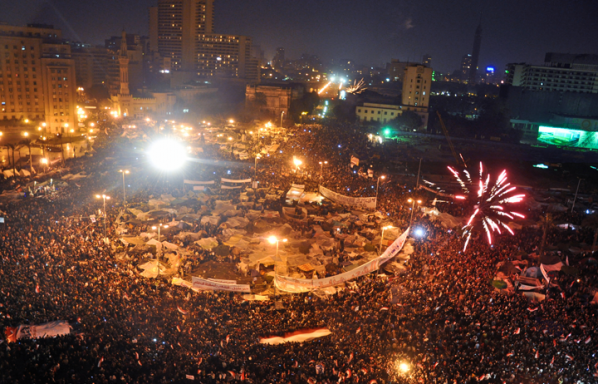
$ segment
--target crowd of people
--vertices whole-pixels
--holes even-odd
[[[481,241],[473,241],[464,253],[462,236],[416,212],[411,226],[423,229],[425,236],[414,239],[414,251],[401,275],[370,274],[330,296],[312,293],[275,295],[266,301],[245,301],[241,295],[227,292],[195,292],[162,279],[144,279],[131,260],[116,259],[114,245],[119,240],[114,225],[109,225],[105,234],[102,221],[93,222],[90,217],[103,207],[94,197],[98,192],[114,195],[107,210],[109,224],[121,213],[120,176],[109,162],[97,161],[114,151],[109,142],[92,158],[72,159],[68,165],[71,173],[84,171],[89,177],[40,197],[2,203],[0,210],[5,212],[5,223],[0,225],[0,322],[4,328],[66,319],[74,327],[69,335],[53,338],[25,339],[0,344],[0,383],[218,383],[246,381],[256,383],[447,383],[596,382],[598,359],[595,355],[597,317],[590,301],[598,284],[595,265],[583,254],[569,255],[568,262],[578,268],[579,276],[561,274],[543,302],[530,301],[519,292],[508,294],[492,286],[498,262],[520,259],[539,250],[542,234],[538,228],[525,227],[513,236],[500,236],[492,247]],[[415,196],[415,178],[383,170],[394,155],[354,128],[332,125],[324,127],[304,127],[292,130],[278,153],[259,160],[257,177],[261,185],[287,190],[294,183],[303,183],[308,191],[316,191],[319,184],[349,196],[379,196],[377,210],[404,230],[410,224],[412,212],[405,199]],[[206,145],[203,157],[224,160],[187,171],[186,177],[198,180],[253,177],[253,160],[243,164],[227,158],[214,146]],[[127,198],[129,205],[145,201],[166,192],[176,197],[185,195],[183,184],[148,171],[131,176],[135,189]],[[329,328],[331,335],[301,343],[269,345],[261,344],[260,337],[319,327]],[[585,227],[577,231],[549,229],[547,244],[566,242],[591,243],[593,231]],[[374,177],[361,176],[349,166],[351,155],[360,158],[364,171],[372,165]],[[261,209],[280,210],[284,200],[261,203]],[[301,157],[307,167],[297,172],[290,161],[291,156]],[[229,197],[235,202],[237,191],[209,198],[208,203]],[[195,231],[217,234],[218,228],[193,227]],[[383,171],[387,175],[377,191],[377,177]],[[537,259],[529,258],[529,266],[537,264]],[[542,212],[528,212],[533,219]],[[320,169],[319,161],[329,161]]]

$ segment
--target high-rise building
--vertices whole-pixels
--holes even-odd
[[[108,68],[112,53],[107,49],[103,47],[88,47],[76,48],[71,45],[71,56],[75,63],[76,83],[77,87],[81,87],[86,90],[95,85],[104,85],[108,88],[109,77],[108,76],[109,70]]]
[[[283,69],[285,64],[285,49],[282,47],[277,48],[277,49],[272,61],[272,67],[277,70],[279,71]]]
[[[427,67],[431,67],[431,63],[432,59],[431,55],[427,54],[424,54],[422,60],[422,64]]]
[[[158,0],[158,6],[150,10],[150,44],[157,44],[157,50],[162,56],[171,58],[173,71],[192,71],[196,70],[198,36],[213,33],[214,0]],[[156,49],[152,46],[152,50]]]
[[[46,129],[50,132],[67,132],[75,127],[76,119],[75,107],[76,99],[75,65],[72,59],[70,46],[62,41],[61,31],[50,26],[31,24],[25,27],[6,25],[0,25],[0,55],[3,59],[0,63],[0,119],[17,121],[27,119],[47,124]]]
[[[214,14],[214,0],[158,0],[158,6],[150,9],[150,49],[154,50],[153,46],[157,44],[157,52],[164,58],[170,58],[173,74],[172,83],[184,83],[190,80],[195,76],[208,77],[231,77],[242,78],[252,81],[259,81],[259,60],[251,55],[251,38],[245,36],[218,34],[214,32],[213,24]]]
[[[402,100],[402,110],[412,111],[418,114],[422,118],[422,127],[427,127],[428,119],[428,111],[433,69],[420,64],[414,64],[406,67],[403,81]]]
[[[544,65],[532,65],[523,63],[517,64],[512,63],[507,65],[507,69],[505,71],[506,83],[515,86],[531,90],[546,91],[574,92],[581,93],[598,93],[598,55],[584,54],[572,54],[546,53]]]
[[[472,58],[471,54],[467,54],[462,57],[461,66],[461,81],[464,82],[468,81],[470,72],[471,72],[472,62]]]
[[[471,60],[471,67],[468,76],[468,82],[471,84],[475,84],[477,79],[476,80],[481,44],[482,33],[481,22],[476,29],[475,33],[473,46]]]
[[[126,34],[127,55],[129,60],[128,66],[129,80],[129,85],[131,90],[141,89],[144,85],[144,70],[143,66],[144,56],[150,54],[146,47],[148,38],[135,34]],[[122,36],[112,36],[111,38],[105,40],[105,47],[115,54],[118,53],[122,46]]]

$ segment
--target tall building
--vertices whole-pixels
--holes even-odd
[[[422,118],[423,127],[427,127],[430,91],[432,80],[432,68],[427,67],[420,64],[406,66],[403,83],[402,98],[402,110],[412,111],[418,114]]]
[[[75,65],[72,59],[70,46],[62,41],[61,31],[50,26],[31,24],[25,27],[6,25],[0,25],[0,55],[3,59],[0,63],[0,119],[17,121],[27,119],[41,123],[46,122],[48,132],[67,132],[75,127],[76,121],[75,105],[76,99]]]
[[[146,47],[148,39],[137,34],[126,34],[125,40],[128,49],[126,50],[129,61],[128,65],[129,81],[130,90],[135,90],[143,88],[144,84],[144,56],[150,54]],[[111,38],[105,40],[105,47],[115,54],[118,53],[122,46],[122,36],[112,36]]]
[[[546,53],[544,65],[533,65],[522,63],[517,64],[513,63],[507,65],[505,72],[506,78],[506,83],[515,86],[524,88],[529,90],[571,92],[582,93],[598,93],[598,55],[582,54],[572,54]]]
[[[277,70],[279,71],[283,69],[284,68],[285,60],[285,49],[282,47],[277,48],[277,49],[272,61],[272,67]]]
[[[150,44],[157,44],[157,51],[164,57],[171,58],[173,71],[194,71],[197,59],[196,51],[197,51],[198,36],[213,33],[214,0],[158,0],[158,6],[150,10]],[[156,49],[152,46],[152,50]]]
[[[406,68],[411,65],[417,64],[419,63],[407,62],[402,62],[398,59],[391,59],[391,62],[386,64],[386,70],[388,78],[395,82],[403,82]]]
[[[471,59],[471,67],[469,72],[468,81],[471,84],[475,84],[476,82],[477,71],[478,67],[481,44],[482,33],[481,22],[476,29],[475,33]]]
[[[104,85],[108,87],[109,78],[108,76],[109,70],[108,68],[112,53],[107,49],[103,47],[88,47],[76,48],[71,45],[71,56],[75,63],[76,81],[77,87],[81,87],[87,90],[88,89],[95,85]]]
[[[427,54],[424,54],[422,60],[422,64],[427,67],[431,67],[431,63],[432,59],[431,55]]]
[[[153,47],[157,44],[157,52],[164,58],[170,58],[173,75],[171,83],[184,84],[197,76],[204,77],[241,78],[252,81],[259,81],[259,60],[251,55],[251,38],[245,36],[218,34],[214,32],[213,24],[214,16],[214,0],[158,0],[158,6],[150,9],[150,50],[155,51]]]
[[[461,81],[464,82],[468,81],[472,66],[472,56],[471,54],[467,54],[462,57],[461,66]]]

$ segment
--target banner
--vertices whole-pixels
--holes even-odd
[[[235,280],[230,280],[218,279],[208,278],[209,281],[225,284],[230,284],[234,285],[237,284]]]
[[[299,279],[276,275],[274,281],[277,288],[283,291],[295,293],[309,292],[314,289],[319,289],[328,287],[338,285],[378,270],[380,266],[398,254],[404,245],[409,232],[409,227],[405,232],[394,241],[385,251],[381,256],[362,265],[348,272],[322,279]]]
[[[351,156],[351,167],[355,166],[359,166],[359,159],[357,157],[353,156]]]
[[[211,185],[215,183],[215,181],[201,181],[189,180],[185,179],[184,182],[184,184],[198,185]]]
[[[319,187],[319,191],[321,195],[335,202],[340,204],[357,208],[368,209],[376,209],[376,197],[350,197],[339,194],[320,185]]]
[[[249,179],[233,180],[231,179],[221,178],[221,182],[224,183],[224,182],[233,183],[249,183],[253,180]]]
[[[194,185],[193,188],[194,191],[204,191],[205,189],[205,187],[204,186],[200,186]]]
[[[69,334],[72,328],[67,321],[59,320],[39,325],[20,325],[16,327],[5,327],[5,333],[7,342],[15,342],[20,339],[34,339],[44,337],[54,337]]]
[[[262,344],[278,345],[287,342],[303,342],[330,335],[331,331],[327,328],[317,328],[313,329],[302,329],[292,332],[288,332],[281,336],[274,335],[265,337],[260,337],[258,341]]]
[[[231,187],[233,186],[227,186],[223,185],[222,184],[221,189],[240,189],[244,187],[242,186],[237,186]]]
[[[240,292],[247,293],[251,293],[250,287],[249,285],[233,284],[225,284],[195,277],[192,277],[193,289],[206,290],[218,290]]]

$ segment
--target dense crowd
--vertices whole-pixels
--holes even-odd
[[[524,228],[512,236],[499,237],[493,247],[476,240],[462,253],[463,241],[457,231],[450,231],[417,212],[413,225],[425,230],[425,236],[414,240],[414,249],[405,272],[397,276],[367,275],[334,295],[297,294],[275,297],[263,302],[244,301],[240,295],[226,292],[196,292],[159,280],[141,278],[132,260],[116,260],[113,245],[118,239],[114,226],[109,224],[105,242],[102,223],[88,220],[102,205],[93,195],[106,191],[115,197],[108,206],[109,223],[113,223],[120,211],[120,175],[107,163],[81,158],[69,163],[71,173],[86,171],[89,177],[42,197],[3,203],[0,209],[6,212],[6,222],[0,228],[0,316],[2,327],[68,320],[74,328],[70,335],[0,344],[0,383],[180,383],[192,380],[203,383],[241,382],[266,383],[408,382],[445,383],[595,382],[598,363],[595,353],[597,320],[591,302],[597,282],[596,266],[581,254],[568,256],[581,273],[577,277],[561,274],[543,302],[528,301],[521,293],[506,294],[492,286],[498,262],[525,258],[538,250],[542,233],[536,228]],[[355,196],[376,196],[376,179],[392,156],[384,146],[375,145],[352,127],[332,127],[294,130],[279,154],[260,160],[257,177],[262,186],[275,186],[286,191],[292,182],[306,184],[306,190],[315,190],[320,182],[340,193]],[[405,230],[412,214],[405,198],[413,195],[414,178],[389,173],[380,186],[378,210]],[[196,179],[253,177],[253,161],[242,165],[206,145],[204,156],[225,161],[188,171],[187,177]],[[183,185],[159,176],[143,174],[131,176],[137,190],[127,200],[132,205],[162,193],[183,196]],[[259,337],[326,326],[332,335],[300,344],[260,345]],[[583,228],[579,231],[550,229],[547,243],[590,242],[594,232]],[[352,172],[349,166],[351,154],[360,158],[366,171],[371,164],[376,171],[372,179]],[[292,155],[300,156],[308,166],[296,173],[289,160]],[[255,208],[279,210],[284,201],[265,202],[260,207]],[[197,225],[192,230],[215,234],[219,229]],[[227,196],[211,196],[208,205],[216,199],[238,199],[233,190]],[[109,144],[95,158],[111,155]],[[328,160],[321,180],[319,161]],[[400,363],[408,364],[409,371],[400,370]],[[538,262],[530,257],[530,266]]]

